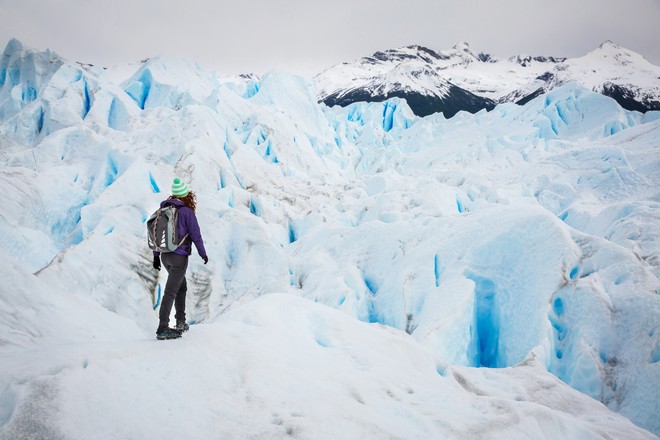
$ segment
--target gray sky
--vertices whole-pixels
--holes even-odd
[[[26,45],[38,49],[50,49],[69,60],[109,66],[131,62],[162,54],[185,56],[222,75],[250,72],[259,73],[280,69],[309,76],[335,64],[369,55],[376,51],[418,43],[435,50],[449,49],[458,42],[467,41],[474,51],[505,57],[524,53],[533,55],[582,56],[607,39],[641,54],[652,63],[660,66],[660,0],[465,0],[461,1],[401,0],[140,0],[0,0],[0,46],[4,47],[11,37],[16,37]]]

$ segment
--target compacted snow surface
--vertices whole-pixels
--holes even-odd
[[[571,83],[520,106],[503,103],[490,112],[417,118],[402,99],[332,108],[317,103],[314,83],[279,71],[256,78],[221,79],[188,60],[160,57],[130,68],[105,69],[68,62],[51,52],[31,51],[12,39],[0,63],[0,190],[4,198],[0,218],[0,439],[208,438],[213,439],[399,439],[658,438],[660,405],[660,112],[626,112],[613,100]],[[168,274],[152,269],[144,222],[168,192],[174,176],[187,181],[198,196],[198,215],[210,261],[206,266],[194,252],[188,270],[187,318],[192,327],[180,340],[156,342],[157,301]]]

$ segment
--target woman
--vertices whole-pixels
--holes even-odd
[[[191,242],[195,244],[198,253],[206,265],[208,260],[198,222],[195,214],[196,206],[196,195],[190,191],[188,185],[176,177],[171,188],[171,196],[161,203],[161,208],[171,204],[177,207],[178,217],[178,237],[188,236],[182,245],[173,252],[160,254],[160,252],[154,251],[153,268],[161,270],[161,261],[168,273],[168,277],[159,312],[159,325],[156,333],[158,339],[173,339],[181,337],[182,333],[189,329],[185,314],[185,302],[187,287],[185,276],[188,264],[188,258],[191,254],[192,250]],[[176,328],[169,328],[169,318],[173,303],[175,308]]]

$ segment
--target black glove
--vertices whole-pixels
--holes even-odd
[[[155,255],[154,254],[153,265],[154,269],[160,271],[161,267],[161,262],[159,256]]]
[[[208,256],[202,256],[201,258],[203,259],[205,265],[206,263],[207,265],[208,260]]]

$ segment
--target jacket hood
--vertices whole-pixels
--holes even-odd
[[[178,207],[182,207],[186,205],[180,200],[175,198],[172,199],[169,199],[162,201],[160,206],[161,208],[169,205],[173,205]]]

